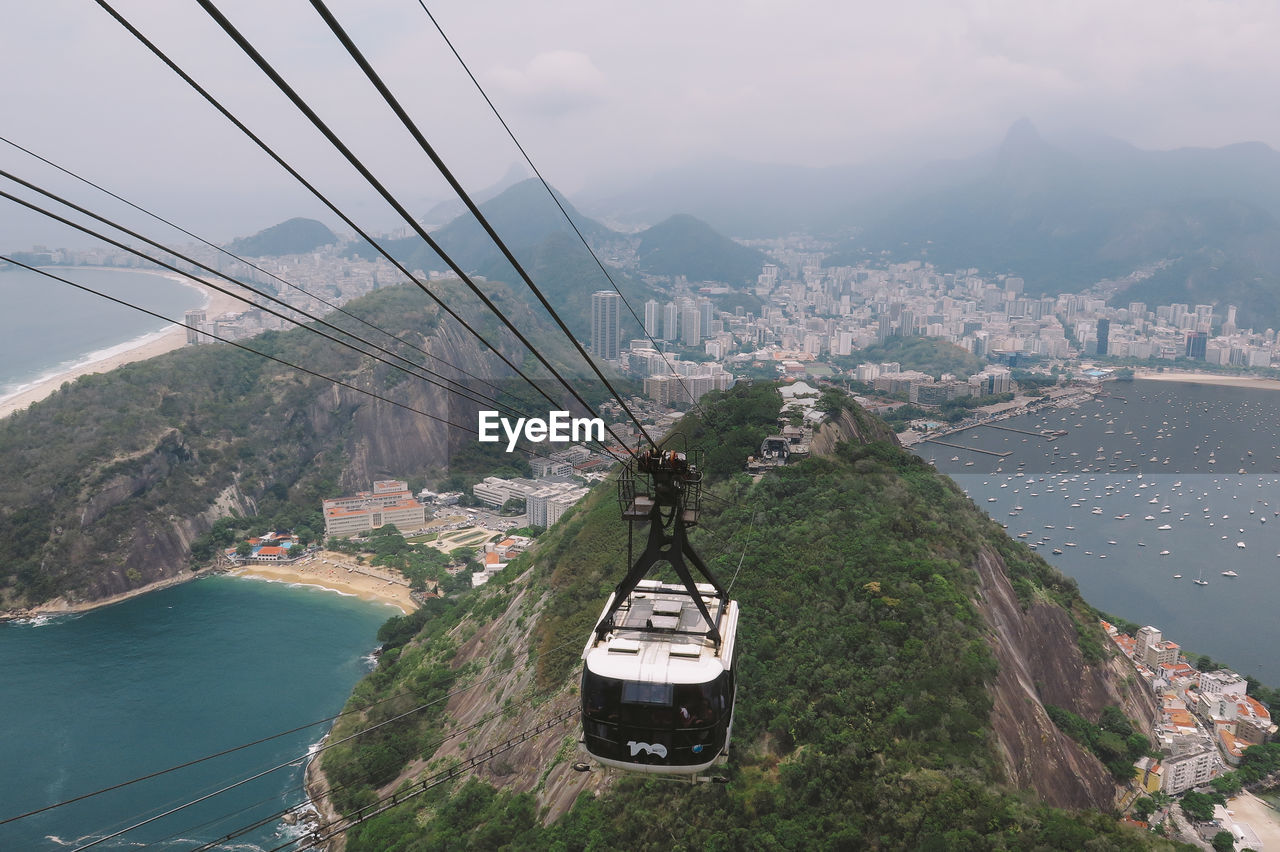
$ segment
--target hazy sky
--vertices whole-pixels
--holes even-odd
[[[1260,140],[1280,148],[1280,116],[1270,101],[1280,86],[1280,6],[1269,0],[1033,3],[932,0],[899,3],[557,0],[435,0],[430,7],[551,182],[569,193],[709,157],[811,165],[970,154],[997,143],[1010,123],[1026,115],[1048,136],[1068,129],[1116,136],[1148,149]],[[290,215],[319,215],[319,207],[91,0],[6,0],[0,55],[1,134],[217,239],[252,232]],[[447,195],[444,187],[305,0],[227,0],[219,5],[416,212]],[[331,6],[468,187],[494,182],[518,157],[415,0],[331,0]],[[390,228],[395,219],[191,0],[118,0],[117,8],[309,176],[374,228]],[[0,249],[24,248],[36,237],[57,245],[72,242],[0,199]],[[69,184],[0,143],[0,167],[59,189]]]

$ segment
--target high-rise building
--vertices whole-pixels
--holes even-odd
[[[679,335],[678,331],[679,309],[678,305],[674,302],[668,302],[663,308],[663,328],[662,339],[668,341],[673,341],[677,340]]]
[[[645,304],[645,332],[647,336],[653,339],[657,338],[659,334],[660,304],[655,300],[648,300]]]
[[[620,316],[621,298],[615,291],[596,291],[592,296],[591,352],[604,360],[615,360],[619,359]]]
[[[1207,345],[1208,333],[1203,331],[1198,331],[1187,334],[1186,343],[1185,355],[1187,358],[1199,360],[1206,360]]]
[[[690,306],[681,312],[681,342],[687,346],[698,346],[702,340],[701,329],[701,313],[696,307]]]
[[[1097,355],[1108,355],[1109,343],[1109,336],[1110,320],[1106,318],[1099,318],[1096,325],[1097,341]]]

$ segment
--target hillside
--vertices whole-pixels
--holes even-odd
[[[685,275],[691,282],[714,281],[737,285],[754,284],[766,259],[763,253],[741,245],[715,231],[710,225],[689,215],[674,215],[642,232],[637,252],[638,265],[641,271],[656,275]]]
[[[251,236],[236,239],[226,248],[233,253],[243,256],[255,257],[288,255],[306,253],[321,247],[338,243],[339,239],[327,226],[317,220],[302,218],[293,218],[263,230]]]
[[[1108,706],[1145,721],[1155,710],[1144,693],[1132,692],[1077,588],[980,512],[951,482],[897,447],[886,426],[830,392],[823,403],[836,417],[825,429],[827,454],[769,474],[757,483],[740,474],[715,475],[694,544],[722,577],[734,577],[733,594],[741,605],[738,700],[728,784],[691,787],[572,771],[579,754],[572,722],[519,745],[476,771],[473,779],[405,801],[348,833],[350,850],[468,847],[536,849],[899,849],[1129,849],[1174,848],[1120,825],[1110,815],[1116,790],[1103,764],[1055,728],[1044,707],[1049,702],[1095,721]],[[388,700],[340,722],[335,737],[451,691],[454,696],[370,739],[327,752],[321,763],[346,810],[455,763],[576,706],[580,647],[625,561],[626,538],[609,485],[600,488],[520,560],[479,592],[388,625],[384,635],[394,648],[352,696],[352,708]],[[744,454],[775,416],[781,401],[771,385],[752,385],[704,401],[705,421],[690,417],[682,426],[695,443]]]
[[[193,545],[209,548],[203,537],[217,518],[232,514],[246,519],[244,526],[272,523],[321,532],[320,498],[368,488],[374,479],[447,475],[456,457],[474,463],[478,447],[465,432],[229,346],[194,346],[70,383],[49,398],[0,422],[0,611],[42,603],[59,596],[70,603],[96,600],[186,574]],[[261,351],[348,382],[455,423],[475,423],[476,405],[299,329],[265,334],[247,342]],[[471,373],[503,382],[506,368],[413,286],[384,289],[347,305],[348,310]],[[536,340],[544,328],[505,288],[494,287],[494,296]],[[510,337],[487,325],[484,332],[511,357],[525,357]],[[441,293],[455,305],[466,304],[456,282],[439,282]],[[561,343],[546,347],[551,359],[567,358]],[[338,325],[361,328],[349,318],[339,317]],[[402,347],[401,353],[423,361],[423,355]],[[482,465],[500,466],[504,452]]]

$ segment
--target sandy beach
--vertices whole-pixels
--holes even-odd
[[[1172,371],[1157,372],[1153,370],[1135,370],[1134,379],[1189,383],[1274,390],[1280,390],[1280,379],[1262,378],[1264,377]]]
[[[50,377],[8,397],[0,398],[0,418],[5,417],[51,395],[63,385],[84,375],[107,372],[123,365],[148,359],[183,347],[186,343],[186,327],[179,325],[173,325],[156,334],[142,338],[136,346],[90,361],[78,364],[66,371]],[[158,273],[182,285],[201,290],[206,296],[203,308],[212,317],[229,312],[239,312],[247,307],[239,300],[170,273]]]
[[[1245,824],[1256,836],[1261,845],[1256,847],[1247,842],[1243,846],[1256,848],[1261,852],[1268,850],[1280,850],[1280,814],[1251,793],[1246,792],[1227,801],[1227,810],[1237,824]]]
[[[396,572],[384,568],[361,565],[348,555],[330,551],[322,551],[310,559],[287,565],[256,564],[232,570],[229,575],[290,583],[310,585],[357,596],[362,599],[398,607],[405,614],[418,608],[411,596],[408,581]]]

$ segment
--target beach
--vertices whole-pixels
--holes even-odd
[[[140,338],[131,345],[127,344],[110,349],[100,357],[85,360],[64,371],[38,381],[16,393],[0,399],[0,418],[6,417],[50,396],[65,383],[73,381],[84,375],[107,372],[127,364],[152,358],[182,348],[186,343],[186,327],[175,324],[157,333]],[[169,273],[156,272],[182,285],[198,289],[205,294],[204,309],[211,318],[228,312],[238,312],[245,309],[245,304],[237,299]]]
[[[1170,382],[1180,382],[1221,386],[1276,390],[1280,390],[1280,379],[1275,379],[1253,376],[1175,371],[1169,370],[1158,372],[1151,370],[1137,369],[1134,376],[1135,379]]]
[[[405,614],[417,609],[417,603],[412,599],[408,581],[396,571],[357,563],[354,557],[333,551],[321,551],[316,555],[292,564],[276,565],[259,563],[234,569],[227,573],[234,576],[294,584],[310,585],[397,607]]]
[[[1234,823],[1247,825],[1261,844],[1255,847],[1247,841],[1242,846],[1261,850],[1280,850],[1280,814],[1255,795],[1246,792],[1227,801],[1227,809]]]

